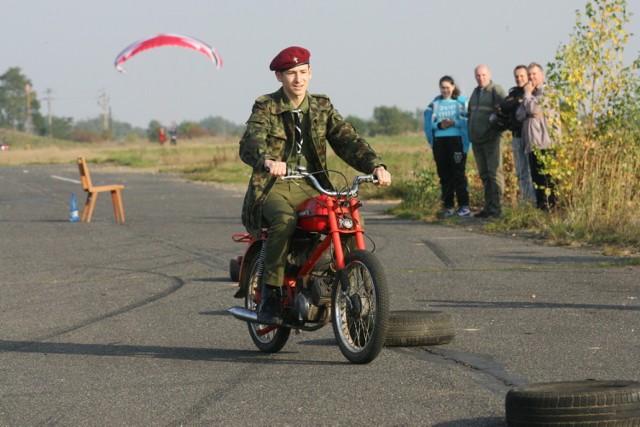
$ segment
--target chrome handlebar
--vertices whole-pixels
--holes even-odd
[[[362,183],[376,183],[379,181],[372,174],[356,176],[354,177],[352,187],[348,189],[337,191],[333,191],[325,189],[312,174],[308,172],[304,166],[298,166],[294,169],[288,168],[287,175],[280,178],[284,180],[291,179],[308,179],[312,186],[321,193],[333,197],[354,197],[358,194],[359,185]]]

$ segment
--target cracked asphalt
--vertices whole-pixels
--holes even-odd
[[[91,225],[67,221],[71,191],[84,201],[75,162],[67,165],[2,167],[0,175],[0,425],[355,425],[504,426],[504,397],[513,386],[535,382],[618,379],[640,381],[640,286],[637,279],[640,268],[590,249],[557,247],[450,227],[396,219],[385,214],[385,203],[364,202],[367,231],[389,278],[392,310],[442,310],[451,314],[456,324],[455,342],[441,346],[386,348],[371,365],[353,366],[339,352],[330,326],[316,332],[295,334],[278,354],[262,354],[254,347],[244,324],[227,314],[227,307],[243,303],[233,298],[237,286],[229,280],[228,260],[242,253],[243,246],[232,241],[231,234],[244,232],[239,220],[243,187],[188,183],[174,176],[150,174],[90,165],[94,185],[122,183],[126,225],[114,224],[110,198],[101,193]]]

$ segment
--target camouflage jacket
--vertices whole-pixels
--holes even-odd
[[[286,162],[293,155],[295,138],[293,113],[282,88],[277,92],[259,97],[255,102],[244,134],[240,141],[239,154],[243,162],[252,167],[253,170],[243,204],[242,221],[248,232],[257,237],[262,225],[262,206],[275,180],[264,169],[264,160],[269,159]],[[382,164],[380,158],[365,140],[358,135],[354,127],[345,121],[326,96],[308,94],[309,104],[310,133],[312,148],[307,163],[308,172],[327,171],[326,156],[327,142],[338,156],[352,167],[364,173],[370,173],[378,166]],[[332,188],[326,173],[315,175],[325,188]]]

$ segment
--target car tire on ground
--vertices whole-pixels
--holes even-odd
[[[455,335],[455,325],[451,316],[447,313],[440,311],[426,311],[409,310],[405,311],[391,311],[389,315],[389,325],[385,345],[386,347],[401,346],[405,347],[414,346],[424,346],[446,344],[452,342]]]
[[[556,382],[532,384],[514,388],[507,393],[505,401],[506,417],[507,424],[512,427],[537,425],[554,426],[640,426],[640,382],[617,380],[607,381],[585,380],[573,382]]]

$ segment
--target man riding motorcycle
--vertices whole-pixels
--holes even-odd
[[[331,188],[327,172],[326,155],[327,142],[340,158],[355,169],[376,176],[379,185],[386,186],[391,184],[391,176],[377,154],[363,138],[358,135],[354,127],[345,121],[325,95],[311,95],[307,90],[312,74],[309,51],[301,47],[291,46],[281,51],[271,62],[270,69],[283,86],[277,91],[256,99],[243,136],[240,141],[239,154],[242,160],[253,169],[243,204],[242,221],[248,232],[256,239],[263,225],[268,228],[262,287],[262,296],[257,315],[260,322],[266,324],[282,324],[278,314],[280,308],[285,265],[291,237],[295,230],[297,218],[295,208],[305,200],[319,193],[305,181],[286,181],[277,179],[287,174],[287,168],[302,165],[317,178],[325,188]],[[345,73],[350,71],[349,64],[344,64]]]

